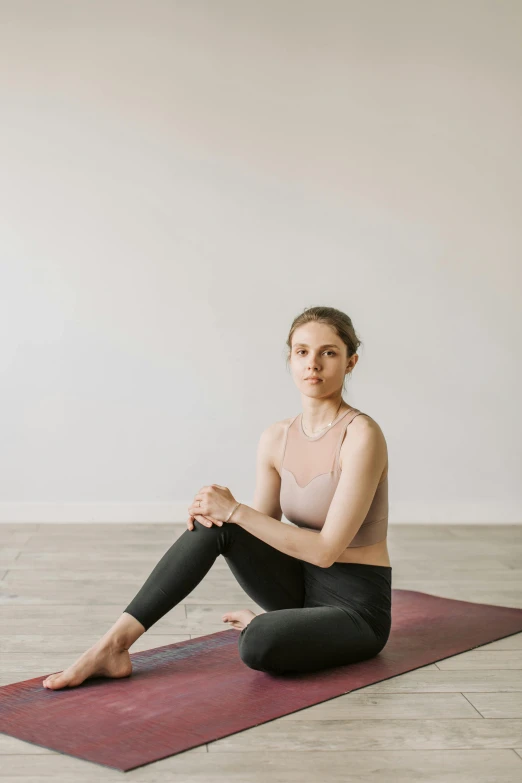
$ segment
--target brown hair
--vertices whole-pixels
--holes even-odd
[[[288,349],[287,360],[287,365],[291,354],[293,332],[299,327],[309,322],[313,321],[323,323],[332,327],[347,347],[347,359],[354,355],[362,343],[357,335],[353,326],[351,318],[345,313],[333,307],[319,306],[314,307],[305,308],[303,312],[294,318],[290,330],[286,343]]]

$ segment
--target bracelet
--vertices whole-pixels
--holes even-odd
[[[241,503],[239,502],[234,508],[231,512],[228,517],[225,521],[226,522],[228,522],[231,518],[231,517]]]

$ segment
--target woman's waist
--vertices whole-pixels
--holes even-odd
[[[363,610],[370,609],[389,611],[391,604],[392,589],[391,585],[392,567],[354,563],[335,563],[327,569],[303,562],[306,591],[320,596],[322,592],[346,604]]]
[[[358,563],[363,565],[392,567],[391,566],[387,544],[387,537],[373,544],[353,547],[348,547],[342,551],[335,563]]]

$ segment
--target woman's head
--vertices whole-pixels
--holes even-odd
[[[293,320],[287,340],[287,360],[290,364],[294,381],[302,393],[312,397],[331,397],[342,392],[344,382],[359,359],[357,352],[361,342],[356,334],[350,317],[341,311],[331,307],[318,307],[306,309]],[[310,376],[318,376],[322,381],[312,384],[306,379]]]

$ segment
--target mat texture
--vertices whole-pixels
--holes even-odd
[[[522,631],[522,609],[449,599],[416,591],[393,589],[392,594],[392,628],[388,643],[379,655],[366,661],[307,674],[270,674],[250,669],[240,660],[237,644],[239,630],[231,629],[137,653],[131,653],[133,675],[117,680],[93,678],[74,688],[52,691],[41,686],[45,675],[0,687],[0,732],[55,751],[122,771],[127,771],[252,727],[316,704]]]

